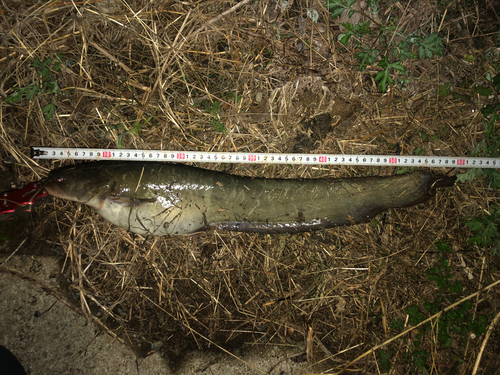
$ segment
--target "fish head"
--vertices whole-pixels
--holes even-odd
[[[100,168],[96,165],[95,167],[91,165],[79,165],[57,169],[51,172],[46,180],[44,187],[50,195],[60,198],[86,204],[95,197],[108,194],[112,189],[115,181],[105,168]]]

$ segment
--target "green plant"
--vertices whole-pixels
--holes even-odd
[[[212,117],[210,121],[211,126],[215,129],[216,132],[227,134],[226,126],[221,122],[221,116],[222,110],[226,110],[231,106],[227,103],[221,104],[222,103],[216,100],[212,101],[203,101],[205,111],[209,113]],[[224,95],[224,99],[230,102],[237,103],[241,101],[242,97],[235,91],[231,91]]]
[[[210,123],[215,130],[216,132],[220,132],[226,134],[227,132],[224,124],[220,121],[221,117],[221,113],[222,107],[221,103],[218,101],[208,102],[208,100],[205,104],[205,109],[208,113],[212,115],[212,117],[210,121]]]
[[[119,135],[118,140],[118,148],[121,149],[123,148],[123,139],[127,136],[138,136],[144,126],[148,124],[152,119],[153,115],[149,117],[142,123],[138,121],[134,121],[133,125],[131,129],[126,130]]]
[[[500,101],[493,104],[489,104],[482,109],[481,112],[484,118],[483,122],[485,129],[485,138],[479,142],[472,152],[470,156],[477,156],[497,158],[500,156],[500,134],[496,125],[497,121],[500,120]],[[457,175],[457,182],[473,181],[484,175],[488,178],[491,187],[495,190],[500,189],[500,173],[495,169],[486,168],[482,169],[471,169],[465,173]],[[491,79],[491,83],[493,88],[497,94],[500,93],[500,73]],[[500,71],[500,63],[497,67],[497,71]]]
[[[475,244],[480,247],[490,248],[489,249],[492,255],[496,255],[500,253],[500,244],[499,240],[500,236],[500,209],[496,208],[491,212],[491,215],[483,215],[481,218],[477,217],[472,218],[466,223],[474,233],[472,237],[468,241],[469,244]]]
[[[392,366],[391,358],[395,355],[395,351],[392,349],[388,349],[386,350],[380,350],[378,353],[379,360],[378,363],[381,373],[387,373],[391,370]]]
[[[488,317],[484,315],[479,315],[474,318],[472,301],[467,300],[456,307],[441,314],[437,321],[433,325],[430,321],[420,326],[412,337],[411,343],[407,351],[402,353],[403,359],[424,374],[428,372],[427,368],[431,353],[433,349],[442,350],[452,347],[456,349],[467,345],[467,338],[470,333],[480,336],[485,333],[488,325]],[[437,313],[452,303],[461,299],[464,291],[464,287],[461,281],[456,279],[451,267],[449,259],[453,251],[445,241],[441,240],[436,243],[436,249],[439,253],[436,265],[425,272],[428,280],[436,285],[437,290],[431,300],[410,305],[404,310],[408,317],[407,323],[411,326],[416,326],[431,316]],[[394,348],[379,351],[379,359],[381,368],[386,372],[391,369],[392,364],[389,360],[394,354]],[[401,319],[391,321],[390,328],[395,331],[402,331],[405,327],[405,322]]]
[[[340,34],[339,36],[339,40],[343,45],[347,45],[352,36],[359,38],[364,35],[370,34],[371,32],[369,25],[369,22],[360,22],[359,24],[353,25],[349,23],[343,23],[342,25],[347,29],[346,33]]]
[[[451,88],[450,90],[451,82],[447,82],[439,86],[439,87],[438,91],[440,96],[447,96],[451,94]]]
[[[381,61],[377,65],[383,69],[383,70],[377,73],[375,77],[375,81],[377,81],[378,85],[382,92],[387,92],[387,84],[393,84],[395,83],[392,77],[394,71],[399,71],[405,74],[407,73],[406,68],[401,65],[401,61],[397,61],[390,63],[386,56],[383,56]]]
[[[129,122],[133,122],[131,129],[125,125],[120,118],[114,113],[121,109],[120,105],[119,105],[112,109],[111,109],[106,106],[106,108],[109,114],[117,123],[116,125],[111,124],[107,124],[105,133],[103,132],[105,137],[109,134],[111,130],[116,130],[118,134],[117,148],[122,150],[124,139],[129,136],[138,136],[145,126],[150,123],[154,126],[155,125],[152,121],[157,109],[155,108],[155,112],[144,121],[142,122],[132,118]]]
[[[48,58],[41,62],[38,58],[33,59],[31,63],[35,69],[38,77],[38,79],[24,87],[14,87],[12,88],[14,92],[5,98],[5,103],[14,104],[25,98],[28,102],[41,95],[49,95],[49,103],[44,105],[42,109],[44,116],[47,120],[52,119],[57,108],[54,103],[54,95],[62,95],[61,91],[56,79],[52,76],[52,71],[59,72],[64,58],[58,53],[54,59]]]
[[[116,125],[109,123],[106,126],[106,130],[104,133],[105,138],[112,130],[116,130],[118,134],[118,138],[117,147],[122,150],[123,146],[123,142],[127,137],[132,136],[139,136],[140,132],[143,130],[146,125],[151,124],[152,126],[157,125],[151,121],[156,113],[157,109],[156,107],[152,115],[142,122],[132,117],[127,123],[132,122],[132,128],[130,128],[124,124],[122,120],[116,113],[120,112],[122,106],[118,105],[112,108],[105,107],[110,117],[116,121]]]
[[[374,77],[381,92],[386,92],[389,84],[403,85],[409,82],[407,69],[403,64],[406,60],[417,59],[430,59],[443,54],[442,38],[437,33],[425,34],[420,30],[407,34],[402,31],[398,31],[396,27],[397,21],[396,16],[389,17],[383,24],[377,21],[380,10],[378,0],[367,1],[369,14],[354,8],[356,0],[326,0],[326,6],[331,12],[331,17],[339,17],[344,11],[348,11],[348,17],[351,18],[354,13],[359,13],[369,20],[355,24],[348,22],[342,24],[346,30],[338,36],[338,40],[345,46],[353,39],[359,51],[354,55],[358,61],[360,70],[365,70],[368,65],[377,66],[381,69]],[[374,36],[365,45],[362,38],[368,35]],[[393,4],[389,2],[389,7]]]
[[[349,17],[353,17],[352,16],[355,12],[356,11],[351,8],[355,4],[356,0],[346,0],[344,3],[344,0],[327,0],[326,5],[328,9],[332,11],[331,16],[334,17],[338,17],[345,11],[343,10],[348,10],[349,12]]]
[[[395,173],[397,174],[397,175],[406,173],[409,171],[413,171],[417,169],[416,167],[400,167],[402,168],[398,168]],[[423,148],[421,145],[413,150],[413,155],[417,155],[418,156],[423,154]]]
[[[234,101],[236,103],[240,102],[242,98],[236,91],[232,92],[229,92],[227,95],[227,99],[230,101]]]

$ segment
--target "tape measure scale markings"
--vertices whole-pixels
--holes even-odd
[[[476,168],[500,168],[500,158],[474,157],[413,156],[376,155],[308,154],[288,153],[290,154],[272,153],[213,152],[153,150],[65,148],[39,147],[32,147],[31,151],[33,159],[52,159],[97,160],[148,161],[171,162],[197,162],[220,163],[235,163],[286,164],[317,165],[383,166],[414,167]]]

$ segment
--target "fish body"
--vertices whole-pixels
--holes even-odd
[[[366,222],[387,208],[403,207],[418,204],[431,196],[436,177],[421,171],[390,177],[366,177],[331,179],[273,179],[244,177],[178,164],[151,162],[118,162],[109,161],[82,164],[51,171],[44,188],[53,196],[82,203],[94,208],[105,219],[131,232],[147,235],[183,235],[193,233],[213,227],[226,230],[271,233],[289,233],[310,231],[322,228]],[[451,185],[450,180],[440,186]]]

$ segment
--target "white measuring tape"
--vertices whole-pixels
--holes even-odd
[[[58,148],[46,147],[32,147],[32,158],[37,159],[62,159],[85,160],[111,160],[136,161],[185,162],[225,163],[264,164],[340,165],[365,166],[425,167],[470,168],[500,168],[500,158],[470,157],[417,156],[365,155],[326,154],[264,153],[220,152],[149,150],[113,149]]]

